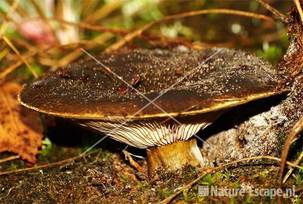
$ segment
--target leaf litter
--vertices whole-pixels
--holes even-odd
[[[36,156],[42,144],[42,128],[38,113],[33,112],[21,107],[17,100],[17,96],[21,88],[17,83],[7,82],[0,85],[0,152],[6,152],[6,151],[18,154],[23,159],[31,163],[36,163]]]

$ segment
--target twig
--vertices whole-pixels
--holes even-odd
[[[15,160],[15,159],[19,159],[21,157],[18,155],[14,155],[16,156],[11,156],[6,158],[0,159],[0,163],[4,163],[5,162]]]
[[[197,178],[191,182],[187,184],[184,186],[183,186],[176,192],[172,195],[166,198],[159,203],[161,204],[165,204],[169,203],[176,197],[184,191],[191,189],[193,185],[197,183],[199,181],[205,176],[209,173],[211,173],[214,171],[212,170],[208,172],[205,172]]]
[[[300,18],[303,24],[303,11],[301,5],[300,0],[293,0],[296,6],[300,16]]]
[[[55,18],[51,18],[49,19],[60,23],[69,25],[76,26],[83,29],[93,30],[95,31],[112,33],[117,35],[124,36],[130,33],[129,32],[129,31],[124,29],[110,28],[105,27],[100,25],[96,25],[84,22],[75,22],[69,21],[62,19]],[[165,40],[166,43],[175,44],[179,44],[177,45],[183,44],[187,46],[191,46],[192,44],[192,42],[188,40],[184,39],[176,38],[173,39],[161,36],[162,37],[157,36],[145,35],[140,35],[136,37],[138,37],[144,40],[153,41],[161,41]]]
[[[146,176],[146,171],[134,160],[128,151],[124,150],[123,151],[123,155],[124,153],[125,157],[129,162],[137,171]]]
[[[6,195],[2,197],[0,197],[2,199],[8,197],[11,192],[15,187],[14,185],[13,187],[9,188],[9,189]],[[19,183],[19,185],[20,185],[20,184]]]
[[[19,169],[8,171],[0,172],[0,176],[11,174],[23,172],[26,172],[40,169],[47,168],[51,167],[58,166],[68,163],[70,163],[87,155],[89,155],[96,152],[93,151],[93,152],[83,154],[83,153],[77,156],[66,159],[59,161],[47,164],[44,164],[37,166],[26,168]]]
[[[287,16],[286,16],[274,8],[263,0],[255,0],[259,3],[266,9],[272,13],[275,17],[285,23],[287,23]]]
[[[303,116],[294,126],[291,130],[286,139],[281,155],[280,172],[280,186],[284,185],[283,184],[283,176],[285,168],[285,164],[287,160],[287,158],[289,151],[291,145],[294,139],[295,138],[299,135],[303,128]]]
[[[254,156],[256,157],[252,157],[240,159],[232,162],[227,163],[217,167],[209,168],[205,168],[201,169],[202,175],[199,176],[194,180],[187,184],[183,186],[178,188],[179,190],[177,191],[172,195],[166,198],[159,203],[164,204],[170,203],[175,197],[176,197],[183,192],[183,191],[188,190],[199,181],[207,174],[216,172],[217,171],[222,170],[245,161],[248,161],[260,159],[267,159],[276,161],[280,162],[281,160],[280,158],[269,156]],[[290,162],[286,162],[286,164],[292,167],[297,167],[295,168],[303,169],[303,167],[300,166],[292,163]]]
[[[136,37],[140,35],[145,31],[155,25],[159,23],[175,19],[193,16],[207,14],[214,13],[218,14],[222,14],[237,15],[242,16],[259,19],[272,21],[273,19],[270,17],[260,14],[249,12],[237,10],[227,9],[209,9],[205,10],[200,10],[182,13],[174,15],[164,17],[164,18],[157,20],[147,24],[140,28],[128,34],[123,38],[109,47],[104,51],[109,52],[116,50],[120,48],[124,45],[132,40]]]

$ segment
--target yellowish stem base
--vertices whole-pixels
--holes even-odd
[[[184,166],[188,165],[195,166],[199,166],[203,165],[203,158],[199,149],[196,142],[196,139],[192,139],[185,141],[180,141],[170,144],[158,147],[154,147],[147,149],[148,174],[151,177],[156,173],[157,169],[164,169],[170,171],[174,171],[178,169],[182,169]]]

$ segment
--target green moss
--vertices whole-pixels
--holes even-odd
[[[301,186],[303,183],[303,170],[299,170],[295,175],[294,173],[295,185],[297,186]]]
[[[166,188],[157,188],[157,195],[161,200],[164,199],[169,196],[173,194],[173,190],[170,189],[165,187]]]
[[[300,196],[296,196],[293,201],[294,204],[301,204],[302,202],[302,198]]]
[[[263,58],[269,61],[269,62],[276,63],[281,59],[282,55],[282,48],[275,45],[269,45],[266,43],[264,43],[263,46],[263,50],[258,50],[257,53],[258,56]]]
[[[48,156],[51,152],[53,146],[51,140],[50,142],[49,138],[45,138],[42,142],[42,147],[39,153],[39,155],[44,156]]]

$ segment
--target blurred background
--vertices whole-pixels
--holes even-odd
[[[169,15],[185,12],[207,9],[221,8],[234,9],[253,12],[271,16],[271,13],[254,0],[132,0],[63,0],[59,1],[51,0],[0,0],[0,33],[2,37],[0,47],[0,80],[11,79],[23,82],[33,79],[33,74],[38,76],[47,70],[64,66],[77,59],[83,54],[79,48],[85,48],[95,52],[100,52],[133,30],[139,28],[148,23],[162,18]],[[288,44],[286,32],[283,23],[278,21],[272,22],[240,16],[221,14],[207,14],[161,22],[144,32],[144,34],[127,44],[133,47],[155,47],[169,45],[178,43],[197,45],[204,47],[211,47],[215,46],[239,48],[254,52],[275,64],[280,59]],[[268,0],[267,2],[282,13],[286,14],[294,2],[286,0]]]

